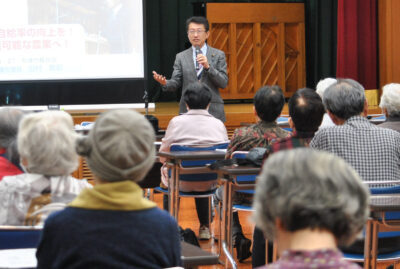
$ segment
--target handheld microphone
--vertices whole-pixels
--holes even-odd
[[[199,46],[195,46],[195,54],[196,58],[198,58],[196,57],[200,54],[201,56],[202,52]],[[196,60],[196,64],[195,67],[196,71],[200,70],[200,66],[197,60]]]

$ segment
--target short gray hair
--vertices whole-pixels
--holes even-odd
[[[320,80],[316,86],[316,92],[321,98],[322,100],[324,92],[327,88],[337,82],[338,81],[334,78],[331,78],[330,77]]]
[[[392,84],[388,84],[383,87],[383,92],[381,98],[380,104],[380,108],[385,109],[386,109],[389,116],[395,117],[399,117],[400,115],[400,84],[396,83],[390,83]]]
[[[328,87],[324,93],[323,98],[323,102],[326,109],[336,116],[344,120],[346,120],[353,116],[358,115],[363,112],[365,101],[365,92],[363,86],[354,80],[350,79],[337,79],[337,82]]]
[[[75,151],[75,142],[77,136],[73,128],[73,122],[72,118],[68,113],[61,111],[44,111],[46,112],[33,113],[28,115],[23,118],[20,124],[17,142],[18,142],[18,148],[21,158],[25,158],[28,163],[27,170],[32,173],[42,174],[49,176],[55,176],[68,175],[74,171],[78,165],[78,156]]]
[[[280,218],[284,229],[291,232],[308,228],[330,231],[338,241],[339,245],[346,245],[351,243],[362,229],[367,219],[369,212],[369,192],[355,170],[342,159],[330,153],[306,148],[298,149],[281,151],[272,155],[266,161],[257,182],[256,192],[253,205],[255,209],[254,217],[257,226],[263,230],[268,239],[273,239],[276,231],[275,221]]]
[[[154,143],[155,139],[154,129],[146,118],[138,112],[125,109],[107,111],[98,117],[88,136],[77,139],[76,149],[79,154],[85,158],[93,174],[103,181],[111,182],[127,180],[131,180],[137,182],[143,179],[154,164],[155,156],[155,147]]]
[[[10,108],[2,108],[0,111],[0,147],[6,149],[6,158],[14,164],[19,164],[19,156],[17,148],[17,138],[18,128],[20,121],[24,115],[24,111],[18,109]]]

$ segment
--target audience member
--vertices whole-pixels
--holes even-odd
[[[326,78],[319,81],[316,87],[316,91],[319,95],[322,99],[323,97],[323,95],[326,89],[338,81],[334,78]],[[335,125],[327,113],[325,113],[321,124],[320,127],[320,128],[324,128],[328,127],[333,126]]]
[[[293,135],[290,137],[278,139],[268,147],[265,156],[266,158],[273,153],[283,150],[301,147],[307,147],[320,125],[325,111],[321,98],[314,90],[307,88],[296,91],[288,101],[289,113],[289,124],[293,131]],[[261,230],[256,227],[253,234],[253,250],[252,265],[255,267],[265,264],[265,239]],[[272,244],[268,247],[269,253],[269,257],[272,257]]]
[[[222,121],[209,114],[208,109],[210,105],[212,95],[211,92],[205,84],[198,82],[189,85],[183,95],[183,99],[188,109],[187,113],[174,117],[170,122],[167,128],[165,136],[162,140],[160,151],[168,152],[171,145],[175,143],[182,144],[212,144],[226,142],[228,141],[227,131]],[[209,202],[208,198],[195,198],[196,208],[200,224],[199,235],[199,239],[206,240],[211,238],[209,227]],[[187,182],[181,181],[179,187],[181,191],[204,191],[216,188],[217,184],[217,180],[203,182]],[[162,180],[163,185],[168,186],[168,171],[165,165],[161,168]],[[164,195],[164,208],[167,209],[167,197]],[[160,158],[160,162],[165,162],[165,158]]]
[[[400,84],[396,83],[391,83],[383,87],[383,93],[381,97],[380,106],[387,119],[384,123],[380,124],[379,127],[389,128],[400,132]]]
[[[4,176],[17,175],[22,173],[21,169],[19,165],[19,156],[17,148],[17,141],[18,125],[24,114],[25,113],[21,110],[9,108],[2,108],[0,111],[0,181]]]
[[[254,113],[258,121],[256,124],[236,129],[231,139],[231,142],[228,148],[226,157],[229,158],[234,151],[248,151],[255,147],[266,147],[274,140],[278,138],[288,137],[290,134],[288,131],[284,130],[277,125],[276,121],[282,111],[285,101],[282,91],[279,86],[262,86],[256,93],[254,97]]]
[[[355,170],[342,159],[329,153],[302,148],[297,149],[281,151],[268,158],[265,163],[258,179],[254,201],[255,212],[254,217],[257,226],[262,229],[269,240],[276,240],[278,248],[279,260],[272,264],[266,266],[263,268],[362,268],[355,264],[346,261],[337,247],[338,244],[350,244],[361,231],[367,219],[369,212],[368,205],[369,193]]]
[[[363,181],[394,181],[400,179],[400,134],[396,131],[379,127],[369,122],[366,117],[368,105],[365,97],[364,88],[357,82],[351,79],[338,79],[338,81],[327,89],[324,94],[323,101],[329,115],[337,126],[322,129],[317,132],[310,144],[310,147],[331,152],[342,158],[350,164],[358,173],[361,177]],[[379,253],[385,253],[400,250],[400,237],[391,237],[389,238],[380,238],[378,246]],[[355,253],[363,253],[363,240],[357,240],[353,245],[343,250]],[[374,184],[369,187],[379,187],[388,186],[387,184]]]
[[[166,212],[157,208],[155,203],[144,198],[142,189],[135,183],[143,179],[155,161],[154,130],[145,117],[134,111],[128,110],[113,110],[103,114],[97,119],[93,128],[89,131],[89,135],[78,140],[77,147],[78,153],[84,156],[95,178],[96,183],[93,189],[86,189],[64,210],[51,215],[46,221],[40,243],[37,252],[38,268],[166,268],[180,265],[180,245],[177,222]]]
[[[256,93],[254,97],[254,112],[258,122],[255,124],[249,126],[236,129],[231,139],[230,145],[228,147],[226,158],[230,158],[234,151],[248,151],[255,147],[266,147],[272,143],[275,139],[288,137],[291,134],[277,125],[276,121],[282,110],[285,102],[284,96],[279,86],[262,86]],[[232,237],[233,244],[237,251],[237,257],[240,262],[251,256],[250,247],[251,249],[251,240],[245,237],[240,222],[238,212],[234,211],[232,221]],[[246,194],[235,193],[235,199],[237,203],[247,202],[248,198]],[[217,200],[222,201],[223,189],[221,186],[217,191],[215,196]]]
[[[389,129],[380,128],[369,122],[366,118],[368,106],[365,96],[364,89],[358,82],[350,79],[338,79],[338,81],[327,89],[324,94],[323,101],[329,115],[337,126],[329,128],[325,128],[317,132],[310,144],[311,147],[331,152],[343,158],[354,167],[364,181],[391,181],[400,179],[400,133]]]
[[[53,203],[68,203],[83,189],[92,186],[84,180],[78,180],[69,175],[78,167],[78,156],[75,151],[74,147],[76,135],[73,129],[73,122],[71,116],[65,112],[57,111],[47,111],[45,112],[35,113],[24,116],[20,124],[17,139],[17,144],[19,153],[21,160],[21,166],[26,173],[13,176],[4,177],[0,184],[0,224],[15,225],[29,225],[40,224],[46,218],[47,214],[41,213],[46,205]]]

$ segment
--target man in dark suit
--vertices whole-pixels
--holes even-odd
[[[186,26],[189,40],[192,45],[192,47],[177,54],[174,65],[174,69],[171,79],[167,80],[164,76],[153,71],[153,78],[161,84],[164,91],[174,91],[182,86],[182,97],[189,84],[200,81],[209,87],[212,93],[211,105],[208,112],[215,117],[225,122],[224,104],[219,92],[219,88],[225,88],[228,82],[228,78],[226,70],[227,66],[224,52],[220,50],[211,47],[206,44],[206,41],[209,36],[209,25],[208,20],[204,17],[191,17],[186,22]],[[181,97],[180,104],[180,113],[185,113],[187,110]]]

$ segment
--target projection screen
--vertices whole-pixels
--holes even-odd
[[[129,79],[144,78],[143,4],[141,0],[2,0],[0,8],[0,81],[72,80],[89,79],[114,79],[125,78]]]

